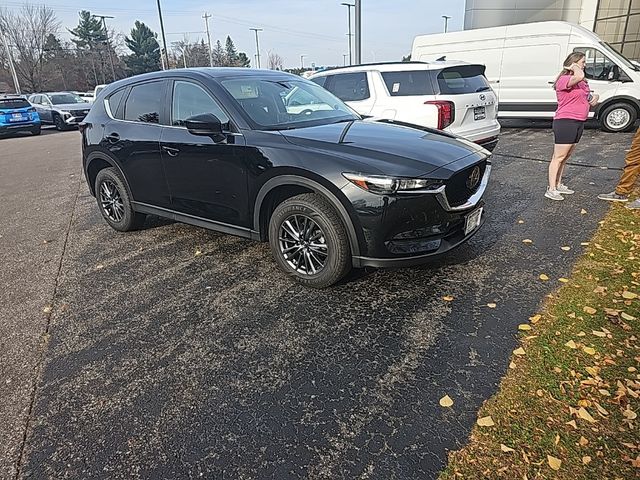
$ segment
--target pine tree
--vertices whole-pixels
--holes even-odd
[[[70,40],[80,49],[85,49],[94,50],[98,45],[107,41],[107,33],[103,28],[99,18],[93,17],[89,11],[83,10],[79,12],[80,19],[77,27],[74,30],[68,29],[73,38]]]
[[[240,52],[238,55],[237,66],[240,67],[250,67],[250,60],[244,52]]]
[[[225,44],[225,49],[227,64],[230,66],[236,66],[238,61],[238,53],[233,41],[228,35]]]
[[[220,40],[217,41],[212,53],[214,66],[226,66],[228,65],[226,57],[226,53],[221,44]]]
[[[125,36],[125,42],[127,46],[133,53],[129,56],[125,58],[125,63],[133,75],[159,70],[161,68],[160,55],[160,47],[157,41],[157,34],[142,22],[136,20],[135,26],[131,31],[131,38]]]

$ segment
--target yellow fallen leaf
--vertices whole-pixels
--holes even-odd
[[[600,403],[594,402],[594,404],[599,413],[604,416],[608,416],[609,414],[610,413],[599,404]]]
[[[576,423],[575,420],[570,420],[572,421],[566,422],[566,424],[571,426],[575,429],[577,429],[578,428]]]
[[[526,354],[525,350],[521,347],[519,347],[513,351],[513,354],[517,356],[522,356]]]
[[[562,461],[559,459],[550,455],[547,455],[549,465],[553,470],[558,471],[561,467]]]
[[[518,327],[519,330],[526,331],[530,330],[533,328],[528,324],[520,324]]]
[[[104,265],[102,264],[97,264],[95,268],[96,270],[100,270],[104,268]]]
[[[583,215],[586,215],[588,213],[585,209],[581,209],[581,212],[579,212]]]
[[[585,346],[584,348],[583,346],[583,351],[588,354],[591,355],[595,355],[596,352],[594,348]]]
[[[46,306],[43,308],[43,312],[46,314],[51,313],[52,309],[52,307],[50,306]]]
[[[534,242],[530,239],[525,239],[521,241],[523,242],[522,243],[528,244],[532,244]]]
[[[545,274],[540,274],[539,277],[540,280],[545,281],[549,280],[549,277]]]
[[[480,418],[476,422],[478,426],[485,427],[490,427],[495,425],[494,421],[492,420],[491,416],[488,416]]]
[[[564,251],[568,251],[571,250],[571,247],[569,246],[563,246],[560,248]]]
[[[583,456],[582,459],[583,464],[588,465],[592,460],[591,456]]]
[[[590,441],[583,436],[581,436],[578,443],[579,443],[580,446],[586,446],[589,442]]]
[[[637,371],[636,367],[631,367],[633,366],[627,368],[628,372],[633,373],[635,373]]]
[[[578,410],[578,416],[584,420],[588,421],[590,423],[594,423],[596,422],[594,418],[591,415],[584,407],[580,407]]]
[[[447,395],[446,395],[440,399],[439,404],[443,407],[451,407],[453,404],[454,403],[452,399]]]
[[[520,219],[517,223],[519,224],[523,224],[525,223],[524,220]]]
[[[198,256],[202,254],[202,250],[201,252],[200,248],[197,248],[195,252],[195,256]]]
[[[454,297],[449,295],[445,295],[447,296],[443,296],[442,299],[445,301],[450,302],[454,300]]]
[[[595,314],[598,311],[592,307],[588,306],[585,306],[583,309],[584,312],[591,315]]]
[[[565,343],[565,346],[572,349],[576,349],[577,347],[576,343],[572,340],[569,340],[569,341]]]
[[[609,396],[611,395],[609,391],[605,389],[599,389],[598,391],[601,395],[605,396]]]
[[[579,245],[584,246],[589,246],[590,243],[588,242],[583,242]]]
[[[598,337],[602,338],[606,337],[606,333],[605,333],[601,331],[594,331],[596,330],[592,331],[592,334]]]
[[[515,452],[515,450],[503,444],[500,444],[500,447],[501,451],[506,453]]]
[[[626,299],[634,299],[638,298],[638,295],[635,293],[629,291],[625,291],[622,293],[622,297]]]
[[[624,312],[621,312],[620,316],[625,320],[630,321],[636,320],[636,317],[635,317]]]
[[[541,315],[539,314],[537,314],[529,318],[529,321],[534,324],[538,322],[541,318]]]
[[[596,377],[599,373],[599,371],[598,367],[592,367],[586,366],[585,369],[592,377]]]
[[[568,283],[569,281],[568,279],[564,278],[562,278],[562,277],[558,279],[559,282],[564,283]]]
[[[637,418],[637,414],[632,410],[630,409],[628,405],[627,404],[627,409],[623,411],[623,416],[629,420],[633,420]]]
[[[497,304],[495,303],[488,303],[487,306],[488,308],[492,308],[492,309],[497,307]]]

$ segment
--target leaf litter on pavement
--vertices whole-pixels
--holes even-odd
[[[540,313],[533,312],[518,323],[522,343],[514,349],[507,373],[497,394],[486,402],[480,411],[468,445],[461,450],[451,453],[448,467],[441,475],[441,480],[488,478],[504,479],[601,479],[624,480],[640,477],[640,319],[640,216],[636,213],[616,206],[610,210],[592,241],[580,243],[586,249],[571,275],[547,301]],[[539,274],[539,280],[548,281],[547,275]]]

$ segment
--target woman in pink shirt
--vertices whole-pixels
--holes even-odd
[[[562,175],[567,161],[573,152],[583,133],[584,124],[588,117],[590,106],[596,106],[598,99],[598,95],[592,95],[584,75],[585,61],[585,54],[581,52],[574,52],[567,57],[563,65],[563,69],[554,83],[558,104],[553,123],[553,129],[555,141],[553,156],[549,168],[549,184],[544,197],[554,200],[564,200],[563,194],[574,194],[572,190],[562,183]]]

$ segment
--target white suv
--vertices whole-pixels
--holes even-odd
[[[360,114],[378,119],[386,119],[440,129],[465,138],[481,145],[489,150],[493,150],[497,144],[500,127],[497,117],[498,104],[497,97],[484,75],[485,67],[481,65],[450,61],[407,62],[372,64],[334,69],[315,74],[310,79],[334,94]]]

